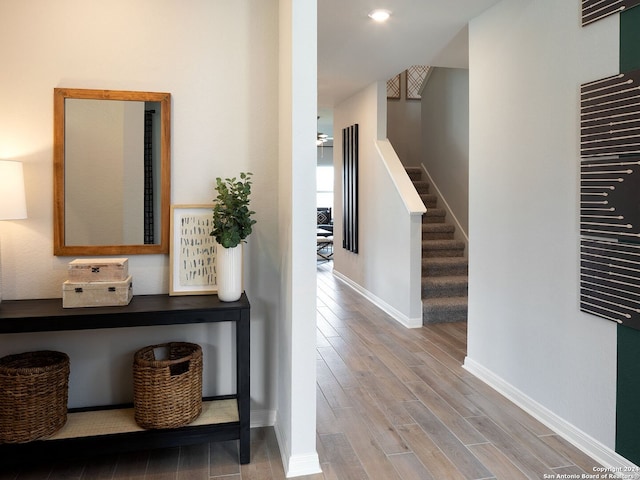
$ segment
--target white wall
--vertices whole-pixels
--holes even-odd
[[[422,120],[422,162],[464,234],[468,238],[469,122],[469,74],[467,69],[434,67],[422,94],[421,106]],[[447,221],[453,221],[448,216]]]
[[[560,422],[574,434],[580,432],[613,451],[615,441],[616,325],[579,312],[578,194],[579,174],[579,84],[618,72],[618,18],[614,16],[585,28],[580,27],[580,2],[549,0],[505,0],[470,23],[470,218],[468,355],[465,365],[492,379]]]
[[[54,87],[113,89],[171,92],[172,96],[172,204],[209,203],[214,197],[215,178],[237,175],[241,170],[254,172],[253,206],[258,223],[245,249],[245,286],[252,305],[252,360],[251,377],[253,424],[274,422],[276,399],[278,315],[284,307],[280,305],[280,290],[288,287],[279,274],[281,258],[279,242],[278,201],[278,111],[278,0],[192,0],[187,4],[177,0],[112,0],[108,4],[78,0],[44,2],[5,0],[0,3],[0,55],[3,72],[0,79],[0,158],[24,161],[28,214],[28,220],[1,223],[4,299],[60,297],[68,259],[52,256],[52,143]],[[130,400],[129,363],[134,350],[151,342],[182,339],[199,341],[213,366],[204,374],[215,378],[205,384],[205,393],[223,393],[235,390],[234,375],[228,366],[233,357],[230,326],[136,329],[93,332],[63,332],[50,335],[16,335],[0,340],[0,355],[36,348],[58,348],[70,353],[72,364],[70,406],[91,405]],[[135,295],[168,293],[168,255],[129,256]],[[293,195],[314,200],[313,187],[307,192],[294,191]],[[312,285],[311,280],[301,279],[301,285]]]
[[[406,166],[420,166],[422,160],[421,121],[421,102],[418,100],[407,100],[406,95],[406,71],[401,73],[401,94],[399,99],[391,99],[387,100],[387,135],[402,163]]]
[[[317,128],[316,117],[317,106],[316,43],[317,6],[315,1],[299,2],[292,0],[280,0],[279,71],[280,75],[279,160],[279,235],[281,281],[283,285],[280,295],[281,309],[278,316],[278,412],[276,429],[286,477],[304,475],[320,472],[315,440],[316,386],[315,362],[316,348],[316,257],[315,242],[316,216],[315,175],[317,155],[315,141]]]
[[[386,139],[386,85],[382,82],[372,84],[337,106],[334,111],[334,143],[342,144],[342,129],[357,123],[359,127],[359,170],[358,174],[359,202],[359,243],[357,255],[342,248],[342,216],[338,213],[334,217],[334,272],[405,325],[422,325],[421,301],[415,290],[420,283],[418,270],[420,266],[419,253],[421,249],[412,248],[412,232],[421,225],[421,215],[411,217],[388,168],[376,147],[376,140]],[[335,168],[334,199],[335,211],[342,212],[342,149],[334,149],[334,164]]]

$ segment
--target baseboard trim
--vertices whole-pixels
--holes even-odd
[[[415,318],[411,318],[403,314],[372,293],[339,272],[333,269],[334,276],[358,293],[374,304],[402,325],[408,328],[421,328],[423,325],[423,321],[422,316]]]
[[[627,477],[622,476],[621,478],[638,478],[628,476],[629,472],[638,472],[637,466],[611,449],[557,415],[522,392],[483,366],[467,356],[464,361],[463,368],[490,386],[559,435],[608,469],[607,474],[626,474]],[[586,472],[590,474],[595,472]]]
[[[287,478],[291,478],[300,476],[317,474],[322,472],[317,451],[309,454],[292,456],[290,452],[290,448],[285,435],[282,434],[279,424],[276,421],[274,428],[281,455],[282,464]]]
[[[251,416],[250,423],[250,428],[267,427],[274,426],[276,419],[276,414],[275,410],[251,410],[250,415]]]

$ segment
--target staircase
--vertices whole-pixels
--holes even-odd
[[[422,180],[422,167],[406,167],[407,172],[417,191],[420,195],[427,209],[422,220],[422,282],[423,324],[463,321],[467,320],[468,261],[464,255],[465,243],[454,239],[455,226],[446,222],[446,211],[437,207],[437,199],[436,195],[429,193],[429,183]]]

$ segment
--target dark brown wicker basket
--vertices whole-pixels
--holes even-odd
[[[185,425],[196,419],[202,411],[202,351],[200,345],[183,342],[171,342],[166,344],[148,346],[137,351],[134,355],[133,375],[134,379],[134,397],[135,419],[138,425],[147,429],[172,428]],[[157,350],[164,350],[167,359],[156,359]]]
[[[0,443],[20,443],[50,436],[66,424],[67,416],[69,367],[69,358],[65,353],[52,351],[36,351],[6,356],[0,359]]]

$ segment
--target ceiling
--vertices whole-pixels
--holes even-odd
[[[380,80],[385,81],[410,66],[416,64],[447,67],[468,68],[468,38],[467,25],[470,19],[502,0],[318,0],[318,99],[319,131],[332,135],[332,111],[334,106],[371,83]],[[381,8],[391,11],[391,18],[385,24],[379,24],[368,18],[368,13],[375,8]]]

